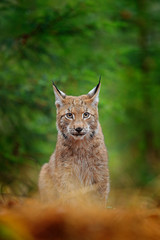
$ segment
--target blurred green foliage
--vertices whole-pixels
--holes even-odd
[[[48,161],[50,155],[53,151],[55,146],[57,133],[55,123],[56,115],[51,80],[54,80],[59,88],[66,93],[72,95],[78,95],[86,93],[97,84],[100,74],[102,78],[99,108],[100,120],[108,149],[110,160],[111,184],[116,187],[146,186],[159,174],[160,164],[158,160],[160,156],[160,114],[159,110],[160,102],[160,86],[159,82],[160,76],[160,47],[159,43],[160,33],[160,17],[159,13],[160,4],[158,0],[149,1],[145,0],[123,0],[119,1],[103,0],[97,1],[85,0],[66,0],[60,1],[52,0],[1,0],[0,5],[0,134],[0,179],[1,187],[18,185],[24,190],[23,182],[27,187],[25,193],[32,190],[36,184],[34,171],[29,175],[30,169],[39,171],[39,166]]]

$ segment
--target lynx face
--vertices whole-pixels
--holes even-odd
[[[64,138],[71,138],[77,140],[81,140],[84,138],[93,138],[96,132],[98,125],[98,98],[100,87],[100,81],[99,84],[86,95],[78,96],[80,97],[67,96],[54,85],[53,84],[56,101],[55,103],[57,108],[57,127],[58,131],[62,134]]]

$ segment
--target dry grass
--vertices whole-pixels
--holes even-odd
[[[2,199],[0,209],[0,240],[49,240],[54,239],[59,240],[63,239],[76,240],[74,239],[101,240],[107,239],[112,240],[125,240],[127,239],[132,240],[136,239],[145,240],[151,239],[156,240],[160,239],[160,209],[156,207],[155,203],[153,200],[138,196],[137,193],[132,196],[128,194],[128,199],[125,199],[127,194],[122,197],[119,192],[113,194],[110,200],[110,202],[119,195],[120,196],[119,206],[115,207],[105,208],[97,204],[89,199],[77,197],[78,201],[73,199],[70,203],[64,203],[64,199],[61,199],[61,201],[55,202],[49,205],[44,205],[34,198],[30,199],[18,199],[9,197],[8,199]],[[124,197],[124,203],[130,203],[127,205],[121,204],[123,198]]]

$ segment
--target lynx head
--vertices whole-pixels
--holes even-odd
[[[93,138],[95,134],[98,127],[98,100],[100,88],[100,79],[98,85],[91,90],[88,94],[79,96],[78,97],[72,96],[68,96],[57,88],[53,82],[53,87],[55,95],[55,103],[57,110],[57,127],[58,131],[63,137],[67,139],[70,138],[76,140],[81,140],[84,138]]]

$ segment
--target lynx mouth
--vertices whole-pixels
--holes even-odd
[[[72,135],[78,137],[83,136],[87,133],[72,133]]]

